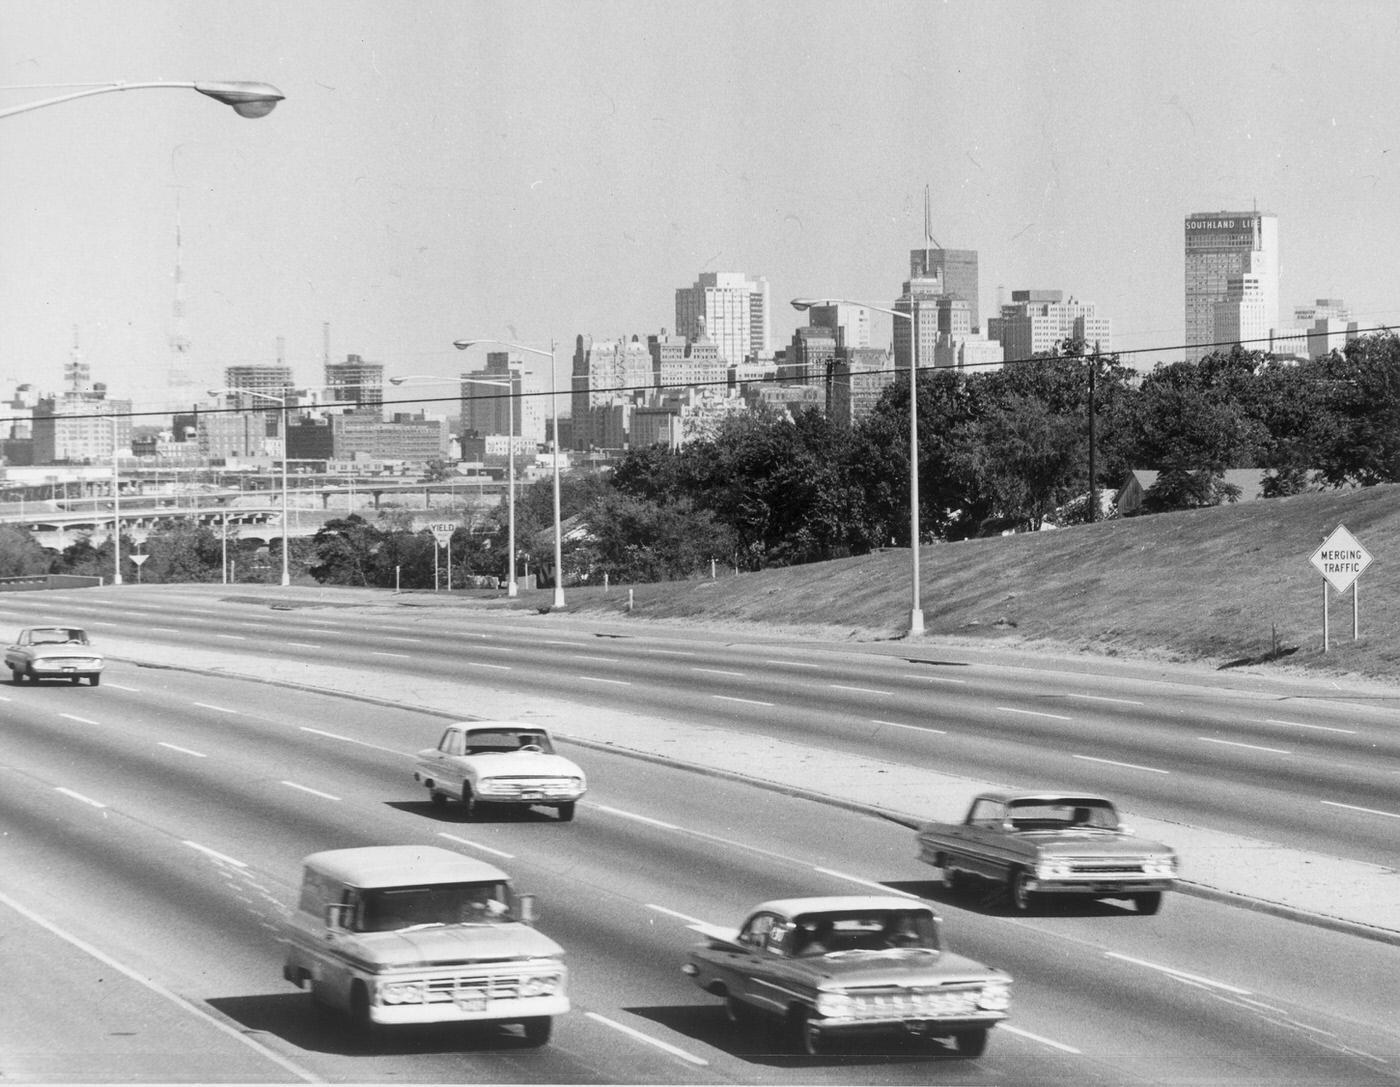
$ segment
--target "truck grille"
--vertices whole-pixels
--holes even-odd
[[[1144,867],[1142,862],[1130,863],[1115,862],[1111,863],[1090,863],[1080,862],[1071,864],[1071,870],[1074,874],[1094,876],[1103,875],[1143,875]]]
[[[447,1002],[473,998],[487,1001],[519,999],[524,977],[518,974],[502,974],[482,976],[461,975],[454,977],[431,979],[424,984],[426,1002]]]

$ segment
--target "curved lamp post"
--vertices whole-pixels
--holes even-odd
[[[513,380],[495,380],[464,375],[461,381],[506,388],[509,390],[508,417],[508,566],[507,594],[511,599],[518,595],[516,572],[515,514],[514,421],[515,396]],[[455,384],[451,379],[411,375],[407,377],[389,378],[390,384],[397,386],[420,384]]]
[[[288,449],[287,402],[286,398],[250,389],[225,388],[218,390],[209,390],[208,394],[215,397],[230,394],[260,397],[278,403],[281,410],[281,430],[283,446],[281,462],[281,479],[282,489],[281,512],[282,529],[281,564],[281,585],[287,588],[290,584],[288,555],[290,523],[288,512]]]
[[[815,306],[845,305],[856,306],[910,321],[911,336],[909,421],[910,447],[910,542],[912,562],[912,598],[910,612],[909,635],[921,635],[924,631],[924,619],[921,604],[920,571],[920,536],[917,407],[916,385],[918,357],[917,312],[904,312],[846,299],[794,299],[790,302],[794,309],[805,311]]]
[[[120,484],[118,453],[119,445],[117,416],[113,414],[109,418],[112,425],[113,454],[112,453],[114,526],[113,531],[114,561],[113,585],[122,585],[120,533],[121,529],[119,492]]]
[[[551,453],[553,480],[554,560],[555,565],[553,607],[561,608],[566,604],[563,589],[562,544],[559,461],[557,383],[555,377],[555,345],[553,341],[548,351],[494,338],[454,340],[453,347],[463,351],[474,345],[490,343],[516,350],[548,357],[550,361],[551,411],[552,418]]]
[[[70,85],[84,88],[73,92],[0,110],[0,119],[21,113],[95,95],[138,89],[192,89],[230,106],[242,117],[259,118],[269,114],[285,96],[275,87],[267,83],[242,81],[208,81],[182,82],[160,81],[131,83],[119,81],[115,82]]]

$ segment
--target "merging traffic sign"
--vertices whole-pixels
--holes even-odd
[[[1311,556],[1311,562],[1338,593],[1343,592],[1351,586],[1372,561],[1372,557],[1355,537],[1343,525],[1339,525]]]

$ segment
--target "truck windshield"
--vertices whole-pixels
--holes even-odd
[[[367,932],[392,931],[425,926],[470,924],[483,925],[505,924],[516,920],[510,909],[506,885],[498,882],[425,885],[369,889],[361,892],[357,930]]]

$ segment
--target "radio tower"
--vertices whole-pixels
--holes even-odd
[[[69,385],[69,396],[75,397],[80,395],[88,386],[90,375],[89,365],[83,361],[79,346],[79,332],[78,325],[73,325],[73,342],[69,362],[65,364],[65,376]]]
[[[190,342],[184,308],[184,292],[182,266],[182,251],[180,201],[177,192],[177,212],[175,232],[176,255],[173,278],[174,291],[171,326],[168,341],[171,354],[168,373],[168,385],[178,394],[190,387],[193,381],[189,361]]]

